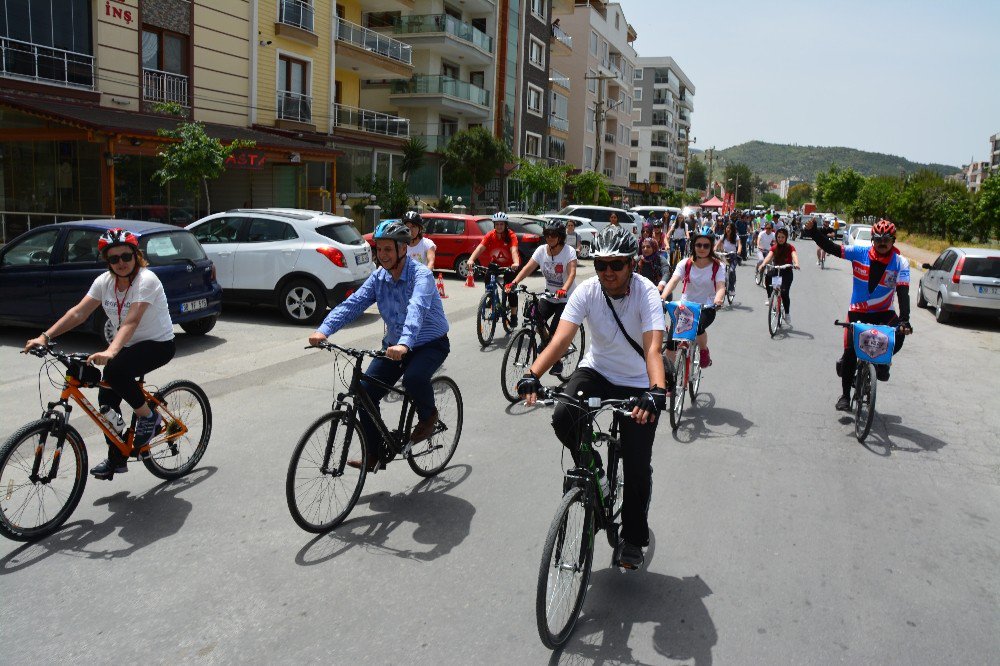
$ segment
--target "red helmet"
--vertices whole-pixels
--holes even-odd
[[[131,245],[138,248],[138,239],[133,233],[122,228],[112,228],[103,233],[98,241],[98,251],[103,254],[106,250],[119,245]]]
[[[896,226],[891,221],[884,219],[879,219],[872,228],[872,236],[877,236],[886,235],[895,237],[896,233]]]

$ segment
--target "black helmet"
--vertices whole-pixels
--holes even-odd
[[[543,234],[554,232],[558,235],[560,242],[565,242],[567,235],[565,221],[552,219],[545,224]]]
[[[419,213],[415,211],[406,211],[402,217],[402,223],[408,223],[413,224],[422,228],[424,225],[421,217]]]
[[[378,240],[393,240],[399,243],[408,244],[412,238],[409,230],[406,226],[399,222],[394,220],[387,220],[379,223],[374,232],[373,239]]]
[[[597,234],[594,240],[593,256],[597,258],[620,256],[634,257],[639,251],[637,240],[629,231],[622,227],[609,224]]]

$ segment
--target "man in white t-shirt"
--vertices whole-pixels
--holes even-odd
[[[569,298],[552,341],[538,357],[518,386],[518,393],[526,398],[526,404],[533,404],[541,387],[539,379],[565,352],[585,318],[590,333],[585,355],[563,389],[568,395],[614,399],[637,398],[639,402],[630,419],[622,419],[621,429],[624,482],[621,537],[615,559],[622,568],[637,569],[643,564],[643,548],[649,544],[647,516],[651,493],[651,453],[657,418],[666,403],[665,377],[660,351],[664,329],[663,308],[656,288],[649,280],[633,273],[633,267],[638,248],[637,240],[626,230],[609,226],[599,233],[594,242],[594,264],[597,276],[584,281]],[[557,437],[571,452],[577,466],[587,468],[589,461],[579,459],[580,425],[573,408],[557,403],[552,421]]]
[[[424,224],[420,215],[415,211],[406,211],[401,220],[411,232],[411,240],[407,246],[407,256],[424,265],[433,272],[436,253],[436,244],[431,240],[423,235]]]
[[[759,265],[770,251],[772,245],[775,241],[774,224],[770,221],[766,221],[763,228],[758,234],[757,239],[758,260],[757,265]]]

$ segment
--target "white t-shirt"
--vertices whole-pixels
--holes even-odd
[[[133,302],[144,302],[149,304],[126,347],[145,341],[168,341],[174,339],[173,326],[169,312],[168,303],[161,282],[151,270],[141,268],[129,288],[123,291],[117,291],[115,287],[115,279],[110,271],[103,273],[95,279],[87,294],[91,298],[100,301],[109,320],[117,327],[126,320],[130,308]],[[121,310],[119,318],[119,303]]]
[[[758,248],[766,255],[770,250],[771,245],[775,242],[775,233],[770,233],[762,231],[758,234],[757,242]]]
[[[436,250],[436,244],[427,237],[423,237],[413,246],[407,246],[407,256],[421,264],[427,266],[428,264],[428,250]]]
[[[722,242],[722,247],[724,252],[729,253],[736,253],[738,250],[738,244],[734,242],[729,241],[727,238],[723,237]]]
[[[624,337],[609,308],[597,276],[582,282],[568,300],[561,319],[578,325],[587,320],[587,349],[579,365],[597,371],[614,385],[648,389],[650,384],[645,361]],[[646,278],[633,273],[628,295],[621,299],[610,299],[625,330],[634,341],[641,346],[644,332],[665,329],[662,302],[655,286]]]
[[[566,244],[555,257],[548,254],[547,245],[540,245],[534,252],[531,259],[539,264],[541,271],[546,283],[546,289],[554,293],[563,288],[569,269],[570,262],[578,260],[575,249]],[[565,302],[566,299],[560,299],[550,298],[551,302]],[[569,291],[570,294],[576,289],[575,280]]]
[[[683,292],[680,300],[706,305],[713,304],[718,284],[725,281],[725,268],[720,265],[717,270],[714,283],[712,278],[714,267],[712,261],[705,268],[700,268],[692,263],[692,259],[688,258],[678,263],[672,276],[679,278],[678,284]],[[684,282],[688,264],[691,264],[690,280],[685,289]]]

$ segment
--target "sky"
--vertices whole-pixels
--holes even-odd
[[[721,149],[752,140],[803,145],[842,146],[902,156],[914,161],[958,165],[989,158],[989,137],[1000,129],[1000,0],[753,0],[620,0],[626,18],[639,34],[634,46],[640,56],[672,56],[695,86],[692,132],[699,149]]]

